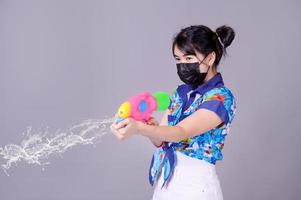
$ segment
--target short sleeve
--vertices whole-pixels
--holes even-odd
[[[233,115],[235,107],[235,100],[230,90],[225,88],[214,88],[204,94],[203,100],[198,109],[203,108],[215,112],[223,121],[226,125],[233,117]]]

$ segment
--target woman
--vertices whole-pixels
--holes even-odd
[[[153,155],[149,172],[149,180],[152,186],[156,181],[153,197],[153,200],[166,199],[207,199],[218,200],[223,199],[222,190],[215,169],[216,160],[223,160],[222,151],[224,144],[225,138],[235,115],[236,107],[236,100],[230,89],[225,86],[223,80],[221,73],[217,71],[221,57],[226,53],[226,49],[233,41],[235,34],[234,30],[228,26],[222,26],[213,31],[209,28],[202,25],[197,26],[190,26],[181,30],[174,39],[172,46],[172,52],[176,61],[177,73],[179,77],[185,84],[178,85],[171,98],[171,102],[168,109],[163,116],[160,124],[153,118],[146,123],[128,118],[117,124],[113,123],[110,128],[117,138],[123,140],[135,134],[139,134],[148,137],[157,148]]]

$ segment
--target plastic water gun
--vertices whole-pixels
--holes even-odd
[[[131,97],[128,101],[124,102],[119,108],[117,113],[115,121],[118,123],[126,118],[133,118],[133,119],[146,122],[151,116],[154,111],[163,111],[167,109],[170,104],[170,98],[168,94],[164,92],[161,91],[151,94],[148,92],[144,92],[135,96]]]

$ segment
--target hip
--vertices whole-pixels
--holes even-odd
[[[163,181],[163,176],[164,166],[159,175],[158,180],[155,186],[153,197],[153,200],[175,199],[198,199],[223,200],[222,192],[219,179],[216,173],[215,165],[210,163],[206,161],[195,158],[190,157],[178,151],[175,151],[177,159],[176,160],[176,165],[174,171],[174,173],[166,187],[161,188]]]

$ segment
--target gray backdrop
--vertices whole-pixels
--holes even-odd
[[[23,138],[22,133],[29,124],[37,128],[47,124],[53,129],[64,128],[88,118],[100,118],[113,115],[120,104],[130,96],[145,90],[153,92],[158,90],[171,91],[180,83],[171,51],[172,38],[180,29],[190,25],[203,24],[214,29],[221,25],[227,24],[233,27],[237,34],[233,43],[228,49],[229,56],[221,62],[219,70],[223,75],[225,83],[233,92],[237,99],[237,115],[226,141],[223,160],[216,165],[221,182],[225,199],[233,200],[244,199],[301,199],[300,169],[301,165],[300,146],[300,133],[297,128],[300,123],[300,74],[299,61],[301,49],[300,38],[301,23],[300,2],[296,0],[276,1],[263,1],[257,0],[247,1],[177,1],[173,0],[159,1],[140,1],[44,0],[0,0],[0,148],[9,143],[19,144]],[[148,169],[154,148],[147,138],[137,136],[121,142],[110,134],[104,137],[102,142],[94,146],[77,146],[69,150],[60,157],[51,157],[50,164],[43,172],[39,166],[20,163],[9,170],[10,177],[0,171],[0,200],[25,199],[70,199],[150,199],[153,191],[148,182]]]

